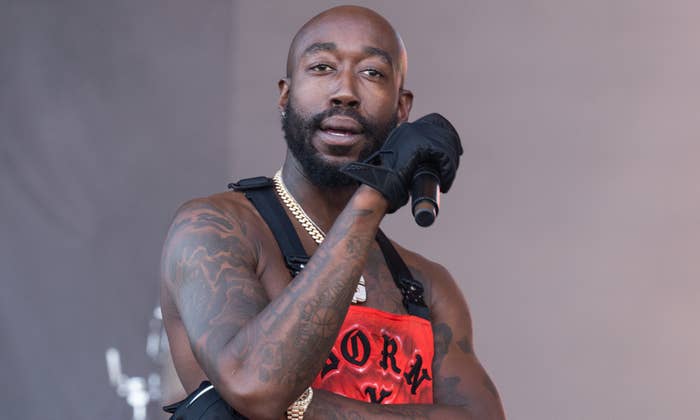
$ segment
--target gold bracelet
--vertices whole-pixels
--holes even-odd
[[[288,407],[287,412],[287,420],[302,420],[304,416],[305,412],[310,404],[313,396],[313,390],[309,386],[299,398]]]

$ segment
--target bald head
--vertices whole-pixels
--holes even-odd
[[[287,78],[292,78],[294,71],[299,60],[305,53],[319,48],[330,49],[337,48],[337,44],[333,38],[352,31],[367,36],[365,50],[381,56],[391,64],[399,77],[402,85],[405,78],[407,66],[407,56],[403,42],[399,34],[385,18],[370,9],[357,6],[339,6],[327,10],[315,16],[302,26],[293,39],[289,49],[286,66]]]

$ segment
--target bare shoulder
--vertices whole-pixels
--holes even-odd
[[[231,191],[219,193],[205,197],[195,198],[187,201],[178,208],[173,218],[169,234],[176,233],[185,228],[203,227],[209,224],[218,224],[221,228],[231,231],[235,230],[241,224],[247,225],[256,220],[257,213],[252,205],[243,194]]]
[[[229,259],[235,257],[237,261],[231,261],[232,264],[236,263],[250,267],[257,267],[259,243],[264,234],[260,229],[260,216],[244,195],[236,192],[224,192],[209,196],[192,199],[182,204],[176,211],[171,223],[163,249],[161,270],[165,285],[168,289],[183,280],[174,272],[177,267],[187,263],[186,258],[201,258],[203,253],[211,257],[226,255]]]

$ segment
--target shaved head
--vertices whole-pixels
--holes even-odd
[[[356,181],[339,170],[346,163],[364,160],[377,151],[397,124],[407,121],[414,95],[403,87],[407,62],[405,48],[399,35],[387,20],[370,9],[354,6],[340,6],[325,11],[309,20],[295,35],[289,49],[287,61],[287,77],[277,82],[280,90],[279,105],[282,117],[282,127],[288,147],[287,158],[293,160],[295,166],[302,168],[304,176],[314,185],[322,187],[343,187],[356,186]]]
[[[378,48],[367,45],[366,50],[381,56],[390,63],[400,78],[402,87],[407,68],[407,57],[404,44],[399,34],[386,19],[371,9],[357,6],[339,6],[327,10],[315,16],[303,25],[293,38],[289,49],[286,66],[286,78],[292,78],[297,62],[305,53],[322,48],[330,50],[334,48],[334,44],[323,39],[324,30],[341,28],[351,30],[357,30],[362,28],[371,29],[376,33],[381,34],[383,39],[387,42],[387,49]]]

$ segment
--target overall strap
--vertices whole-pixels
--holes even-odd
[[[228,184],[228,188],[241,192],[252,202],[271,230],[285,259],[285,262],[293,277],[302,270],[309,259],[291,222],[273,190],[273,182],[271,178],[263,177],[255,177],[241,180],[235,183]]]
[[[285,259],[285,262],[293,277],[297,275],[302,270],[309,259],[290,220],[274,192],[272,179],[267,177],[255,177],[228,184],[228,188],[241,192],[251,201],[266,222],[273,233]],[[379,245],[393,279],[403,296],[403,303],[408,313],[426,319],[430,320],[430,311],[424,301],[423,293],[424,289],[422,283],[414,278],[405,263],[384,233],[379,228],[375,238]]]
[[[403,303],[408,313],[425,319],[430,320],[430,311],[425,303],[423,294],[424,290],[422,283],[414,278],[405,263],[384,233],[379,229],[377,232],[376,239],[381,249],[388,267],[396,284],[403,296]]]

